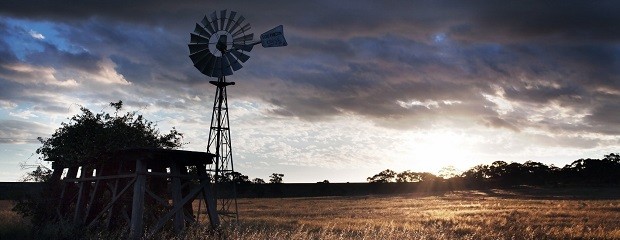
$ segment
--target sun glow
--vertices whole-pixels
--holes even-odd
[[[475,141],[471,138],[462,133],[450,131],[440,131],[430,131],[421,133],[415,132],[408,132],[404,138],[402,147],[404,156],[400,166],[404,169],[415,171],[424,171],[436,174],[444,167],[452,166],[461,171],[466,170],[474,159],[472,155],[472,146]]]

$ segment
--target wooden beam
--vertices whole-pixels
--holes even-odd
[[[79,183],[79,189],[78,196],[75,208],[75,212],[73,221],[76,223],[80,223],[83,222],[84,214],[86,210],[87,201],[89,194],[90,196],[91,182],[89,181],[83,181]],[[93,168],[88,166],[82,166],[81,171],[81,177],[87,178],[92,176]]]
[[[99,218],[109,209],[114,206],[114,205],[117,201],[125,192],[128,189],[133,185],[136,180],[136,178],[134,178],[116,195],[113,198],[98,214],[91,222],[88,226],[89,228],[94,226],[94,225]],[[108,219],[110,219],[114,216],[111,212],[110,215]]]
[[[137,175],[134,185],[133,200],[131,212],[130,233],[130,239],[138,239],[141,237],[143,230],[143,218],[144,206],[143,208],[146,179],[146,175]],[[142,171],[146,171],[146,163],[143,163],[143,159],[138,158],[136,161],[136,166],[135,171],[138,172]]]
[[[181,201],[182,199],[182,188],[181,179],[177,177],[174,177],[171,179],[172,183],[171,194],[173,201],[173,207],[175,208],[182,205]],[[184,226],[184,222],[183,211],[177,211],[174,215],[173,224],[175,232],[180,232]],[[180,175],[181,171],[180,166],[173,162],[170,169],[172,175]]]
[[[206,207],[212,229],[216,229],[220,224],[220,220],[217,212],[217,208],[215,198],[209,185],[204,185],[202,192]],[[199,177],[201,175],[201,184],[203,181],[210,184],[210,180],[205,170],[205,166],[201,165],[196,166]]]
[[[160,230],[167,221],[175,214],[183,209],[183,205],[188,201],[194,198],[205,186],[209,184],[209,182],[205,181],[201,182],[199,186],[191,190],[191,192],[181,200],[179,204],[174,204],[174,205],[173,209],[168,212],[162,217],[158,220],[157,224],[152,228],[151,227],[151,231],[146,237],[147,239],[152,238],[153,234]]]

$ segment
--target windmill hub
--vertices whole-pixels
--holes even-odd
[[[218,57],[222,57],[222,52],[226,53],[226,51],[232,48],[233,44],[232,39],[232,35],[229,33],[225,31],[218,31],[218,32],[212,35],[209,39],[209,52],[211,52],[214,56]]]

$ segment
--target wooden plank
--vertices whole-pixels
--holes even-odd
[[[171,179],[172,181],[171,195],[173,200],[173,207],[175,208],[179,205],[181,205],[182,195],[181,179],[177,177]],[[174,215],[173,222],[174,230],[179,233],[184,226],[184,219],[182,211],[177,211]],[[173,162],[170,168],[172,175],[180,175],[181,171],[180,166]]]
[[[183,205],[188,201],[194,198],[205,186],[209,184],[209,182],[205,181],[204,181],[197,187],[191,190],[191,192],[181,200],[179,204],[174,204],[174,205],[173,209],[168,212],[162,217],[159,220],[156,225],[152,228],[151,227],[151,231],[146,237],[147,239],[152,238],[153,234],[159,231],[168,220],[175,214],[183,209]]]
[[[119,207],[114,207],[113,203],[112,205],[108,205],[111,207],[109,215],[107,219],[106,220],[105,225],[106,229],[110,229],[110,225],[111,221],[115,216],[116,218],[116,214],[119,210]],[[113,161],[108,164],[113,164],[116,168],[116,175],[122,175],[120,174],[124,172],[123,171],[125,163],[123,162]],[[112,190],[112,197],[113,199],[117,199],[118,193],[119,195],[118,190],[121,178],[116,178]],[[126,186],[131,186],[129,185],[133,184],[136,180],[135,176],[131,181],[131,184],[128,183]],[[105,212],[105,209],[104,211],[101,212]]]
[[[78,184],[79,186],[78,196],[75,208],[75,212],[73,222],[78,223],[83,222],[83,216],[86,209],[87,199],[90,194],[91,182],[89,181],[83,181]],[[92,167],[83,166],[81,170],[81,177],[87,178],[88,177],[92,177],[93,170]]]
[[[146,179],[146,175],[137,175],[134,185],[133,200],[131,212],[130,233],[130,239],[138,239],[141,237],[143,230],[143,218],[144,208],[143,208],[145,189]],[[143,159],[136,159],[136,171],[146,171],[146,165],[143,161]]]
[[[85,178],[72,178],[66,179],[68,178],[63,179],[63,181],[68,182],[76,182],[91,181],[91,182],[99,180],[105,180],[123,178],[132,178],[136,176],[138,174],[136,173],[133,173],[129,174],[123,174],[117,175],[101,176]]]
[[[149,189],[145,189],[147,194],[151,197],[159,204],[165,207],[170,207],[170,206],[167,200],[159,196],[154,193]]]
[[[128,182],[127,185],[116,195],[115,195],[108,205],[105,206],[91,222],[88,226],[89,228],[92,227],[101,216],[112,207],[113,207],[116,202],[125,192],[127,190],[134,184],[137,179],[135,178]],[[109,224],[109,219],[111,219],[113,214],[111,212],[110,215],[106,224]]]
[[[209,185],[205,185],[202,188],[203,199],[204,199],[211,226],[214,229],[218,228],[220,224],[220,220],[217,211],[216,201]],[[196,166],[198,175],[202,177],[206,177],[206,181],[204,178],[201,178],[201,184],[203,181],[210,184],[210,180],[208,176],[205,171],[205,166],[199,165]]]

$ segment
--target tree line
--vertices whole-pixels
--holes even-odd
[[[580,159],[575,161],[560,168],[553,165],[546,165],[540,162],[528,161],[524,163],[496,161],[489,165],[481,164],[473,167],[460,174],[455,174],[449,177],[443,176],[438,176],[428,172],[413,172],[408,170],[398,173],[389,169],[384,170],[366,179],[369,183],[406,182],[434,182],[439,181],[470,186],[505,186],[528,185],[544,186],[545,185],[616,185],[620,184],[620,155],[617,153],[611,153],[600,159]]]

